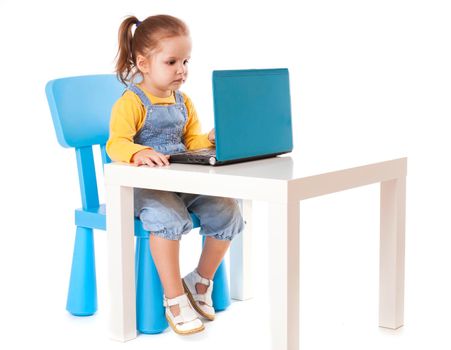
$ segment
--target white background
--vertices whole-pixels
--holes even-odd
[[[64,311],[74,235],[73,208],[80,206],[74,151],[61,148],[57,143],[44,91],[46,81],[59,77],[112,72],[117,48],[117,29],[124,16],[132,13],[142,20],[149,15],[167,13],[183,18],[190,27],[194,44],[188,82],[182,89],[193,99],[206,132],[212,127],[211,69],[223,69],[289,67],[296,157],[326,164],[332,170],[339,169],[341,164],[358,165],[367,162],[408,156],[405,327],[395,332],[378,329],[378,273],[379,187],[375,185],[301,202],[301,319],[300,336],[302,349],[450,349],[451,305],[451,246],[449,214],[451,191],[449,119],[451,110],[451,20],[449,1],[384,0],[246,1],[65,1],[24,1],[0,0],[0,99],[2,175],[0,253],[1,284],[0,288],[1,348],[8,349],[42,346],[56,346],[68,349],[93,348],[206,349],[213,345],[216,349],[269,349],[269,323],[266,270],[268,245],[264,203],[255,203],[254,265],[255,298],[247,302],[237,302],[206,326],[206,332],[192,337],[180,337],[170,330],[158,335],[141,335],[136,340],[123,344],[110,341],[107,336],[106,240],[104,232],[96,232],[99,311],[91,318],[74,318]],[[197,264],[200,242],[196,231],[182,241],[182,274],[189,272]]]

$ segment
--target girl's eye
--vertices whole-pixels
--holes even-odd
[[[168,60],[167,64],[172,65],[173,65],[177,62],[173,60],[169,61]],[[186,60],[182,63],[185,65],[189,63],[189,60]]]

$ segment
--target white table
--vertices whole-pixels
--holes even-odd
[[[268,231],[271,244],[269,251],[270,307],[272,338],[272,349],[283,350],[297,350],[299,345],[299,204],[301,200],[374,183],[381,183],[380,240],[380,273],[379,326],[394,329],[403,326],[404,282],[405,190],[407,166],[407,157],[334,171],[315,173],[307,165],[288,156],[217,167],[177,164],[159,168],[137,167],[121,163],[113,163],[105,166],[107,209],[108,260],[110,299],[110,337],[116,340],[125,341],[136,338],[135,284],[133,218],[133,187],[240,198],[244,200],[243,215],[247,223],[245,232],[234,240],[230,249],[231,259],[231,298],[242,300],[247,299],[252,293],[249,250],[252,228],[251,208],[253,200],[264,201],[269,203]]]

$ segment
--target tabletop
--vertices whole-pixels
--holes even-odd
[[[123,186],[149,188],[179,192],[196,193],[210,195],[227,196],[246,199],[286,201],[287,185],[289,193],[291,189],[297,191],[296,197],[303,199],[355,187],[405,176],[407,167],[407,158],[401,158],[376,162],[360,162],[349,160],[344,161],[338,166],[336,161],[332,162],[316,159],[305,160],[301,157],[292,157],[290,154],[276,157],[221,166],[209,166],[185,164],[171,164],[167,166],[150,168],[146,166],[137,167],[129,164],[121,163],[108,164],[105,169],[107,183],[119,183]]]

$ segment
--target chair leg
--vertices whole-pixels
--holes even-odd
[[[165,316],[165,312],[163,304],[163,288],[154,262],[150,250],[148,237],[136,237],[135,265],[136,277],[136,302],[137,328],[139,332],[149,334],[154,334],[163,332],[168,326]]]
[[[226,309],[231,303],[227,273],[226,265],[224,259],[223,259],[215,273],[213,280],[213,290],[212,294],[213,304],[215,311],[222,311]],[[202,245],[205,243],[205,236],[203,236]]]
[[[97,310],[97,294],[96,283],[95,260],[93,234],[93,230],[82,227],[77,227],[73,255],[69,289],[66,308],[69,312],[75,316],[89,316],[94,314]]]

